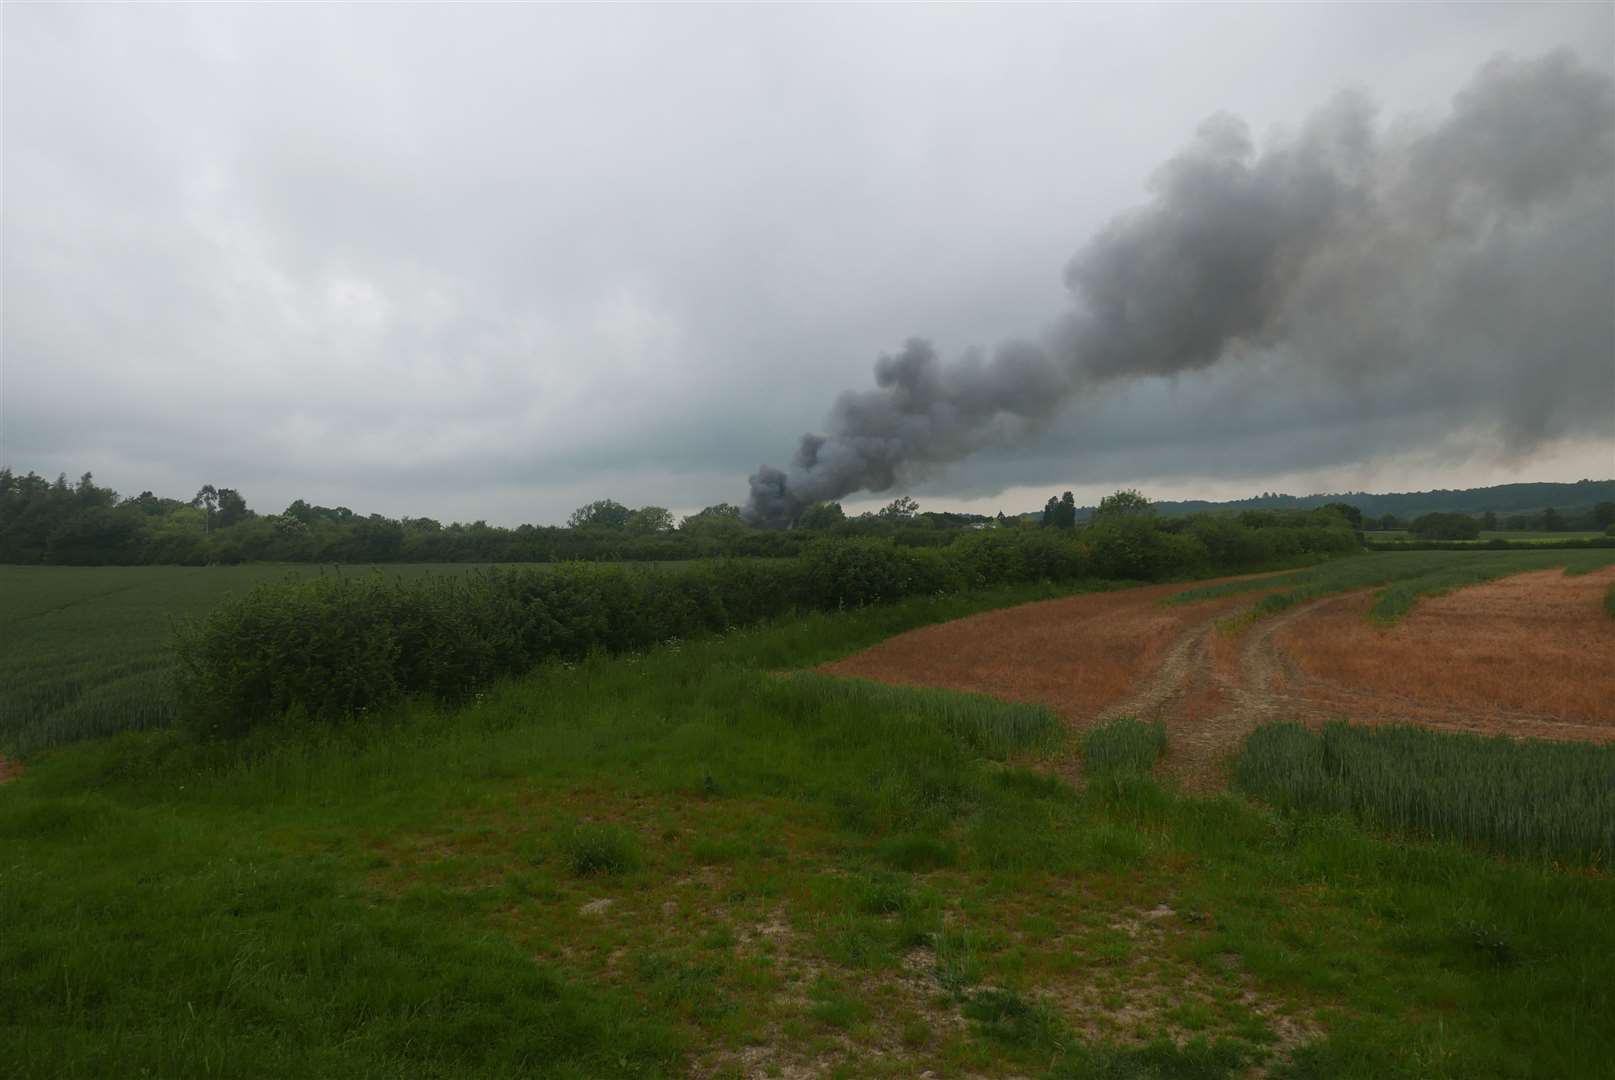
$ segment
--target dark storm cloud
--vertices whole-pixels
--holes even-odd
[[[787,470],[763,467],[752,479],[748,514],[759,523],[786,525],[810,502],[887,488],[1043,425],[1071,398],[1110,380],[1182,375],[1257,352],[1282,352],[1289,362],[1343,383],[1383,380],[1437,408],[1424,422],[1444,428],[1492,422],[1514,452],[1528,452],[1547,439],[1607,429],[1615,339],[1609,304],[1615,292],[1615,96],[1610,79],[1562,51],[1532,59],[1493,58],[1454,99],[1450,116],[1432,128],[1380,125],[1364,96],[1345,94],[1259,151],[1244,122],[1216,114],[1154,176],[1151,202],[1104,227],[1069,263],[1064,276],[1074,307],[1036,342],[1015,342],[949,365],[922,339],[876,361],[874,390],[842,394],[831,411],[827,435],[805,435]]]

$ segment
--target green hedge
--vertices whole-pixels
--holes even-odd
[[[492,568],[461,575],[411,580],[336,575],[264,586],[180,628],[176,635],[179,714],[192,724],[217,733],[237,733],[295,711],[332,721],[418,694],[454,701],[499,677],[523,672],[547,660],[580,658],[592,651],[624,652],[800,611],[833,610],[1014,582],[1120,578],[1145,580],[1249,567],[1246,562],[1215,567],[1206,545],[1191,533],[1175,533],[1144,523],[1079,531],[1007,530],[976,533],[944,548],[910,548],[879,540],[825,540],[809,543],[797,559],[718,561],[676,569],[579,563],[543,568]],[[1310,535],[1267,538],[1251,550],[1257,559],[1284,545],[1304,551],[1348,550],[1356,545],[1346,530],[1258,530]]]

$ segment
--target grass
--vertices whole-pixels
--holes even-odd
[[[637,840],[632,834],[618,827],[588,823],[580,823],[561,835],[559,842],[559,848],[572,873],[581,877],[600,874],[608,875],[625,873],[639,867],[640,859]]]
[[[1166,733],[1164,723],[1147,723],[1131,717],[1120,717],[1092,728],[1083,738],[1083,770],[1091,779],[1119,773],[1144,775],[1150,772],[1166,747]]]
[[[1443,541],[1453,543],[1483,544],[1498,540],[1516,543],[1535,543],[1550,544],[1565,541],[1574,541],[1600,539],[1608,535],[1600,530],[1577,530],[1554,532],[1535,530],[1482,530],[1477,538],[1471,541]],[[1420,542],[1423,538],[1416,536],[1406,529],[1398,530],[1371,530],[1364,533],[1365,539],[1375,542]]]
[[[1418,599],[1526,571],[1563,568],[1566,574],[1586,573],[1615,563],[1615,549],[1477,552],[1423,551],[1378,553],[1368,557],[1337,560],[1279,576],[1238,581],[1190,589],[1169,598],[1168,603],[1187,603],[1245,593],[1264,593],[1245,614],[1248,618],[1260,618],[1327,595],[1372,588],[1378,589],[1370,615],[1374,621],[1390,625],[1405,616]]]
[[[1373,827],[1395,830],[1419,837],[1473,843],[1502,853],[1542,855],[1598,866],[1615,863],[1615,747],[1438,732],[1414,727],[1361,727],[1335,723],[1316,733],[1296,724],[1271,724],[1252,733],[1235,764],[1236,781],[1242,788],[1283,808],[1348,814]]]
[[[1223,1078],[1260,1063],[1280,1077],[1597,1077],[1615,1054],[1615,885],[1603,873],[1563,872],[1540,860],[1503,861],[1449,842],[1392,843],[1337,815],[1277,812],[1236,797],[1189,799],[1134,775],[1123,794],[1099,784],[1080,792],[1038,769],[1061,753],[1060,732],[1039,708],[789,675],[908,627],[1038,595],[1026,588],[805,618],[628,657],[549,666],[453,712],[418,704],[338,730],[296,726],[229,744],[190,741],[173,731],[138,732],[34,755],[27,773],[0,789],[0,1037],[12,1075],[429,1076],[672,1076],[804,1071],[849,1076],[940,1074]]]

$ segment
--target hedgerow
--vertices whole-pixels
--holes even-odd
[[[798,612],[833,610],[1017,582],[1070,582],[1098,578],[1152,580],[1222,569],[1241,569],[1279,548],[1315,553],[1351,549],[1355,543],[1349,530],[1265,529],[1260,533],[1307,533],[1306,537],[1268,537],[1248,548],[1245,560],[1215,566],[1205,544],[1189,533],[1174,533],[1143,523],[1070,532],[1027,530],[975,534],[945,548],[908,548],[886,540],[819,540],[794,559],[716,561],[677,569],[577,563],[544,568],[497,568],[407,581],[383,577],[339,575],[264,585],[177,630],[179,715],[206,731],[232,735],[296,711],[320,720],[339,720],[416,694],[453,701],[502,676],[520,673],[547,661],[577,659],[597,650],[619,653]]]

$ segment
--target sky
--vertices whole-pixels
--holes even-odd
[[[760,464],[786,464],[803,432],[822,430],[839,394],[872,388],[875,359],[922,335],[946,358],[1041,331],[1073,306],[1065,275],[1074,255],[1151,200],[1160,171],[1214,115],[1239,117],[1258,147],[1282,143],[1345,90],[1373,103],[1376,131],[1438,127],[1479,70],[1502,53],[1525,61],[1561,49],[1600,79],[1615,68],[1615,8],[1590,5],[925,6],[22,5],[4,5],[0,204],[0,461],[18,471],[92,473],[117,490],[187,497],[204,483],[239,488],[255,510],[275,513],[293,500],[444,520],[555,523],[596,497],[685,511],[742,501]],[[890,490],[845,499],[856,510],[912,493],[926,509],[1029,511],[1066,488],[1084,504],[1122,486],[1162,498],[1233,498],[1265,491],[1401,490],[1615,476],[1614,315],[1571,333],[1546,318],[1473,373],[1447,360],[1415,378],[1392,370],[1323,377],[1303,341],[1229,362],[1094,384],[1030,427],[956,459],[905,470]],[[1602,303],[1615,276],[1615,240],[1595,235],[1565,262]],[[1525,289],[1539,249],[1523,248],[1514,273],[1473,289]],[[1508,425],[1523,395],[1539,420],[1525,438]],[[1608,221],[1615,189],[1573,221]]]

